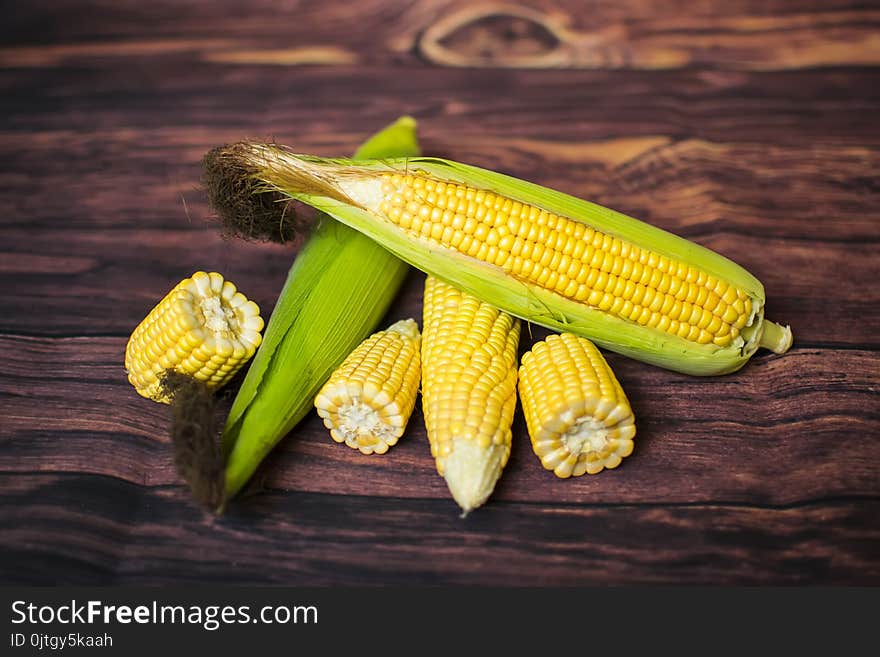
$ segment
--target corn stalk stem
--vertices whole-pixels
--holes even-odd
[[[760,339],[759,346],[766,348],[777,354],[783,354],[791,347],[793,339],[791,330],[789,326],[783,326],[775,322],[771,321],[765,319],[763,323],[763,331]]]

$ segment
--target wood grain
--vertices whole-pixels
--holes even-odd
[[[0,484],[0,583],[153,583],[226,581],[307,585],[720,583],[725,584],[880,584],[880,352],[876,252],[880,237],[878,30],[880,12],[869,4],[833,1],[599,0],[588,7],[573,0],[474,3],[446,0],[269,3],[64,0],[18,4],[0,25]],[[121,355],[129,332],[172,285],[200,267],[222,271],[269,314],[298,247],[223,241],[199,187],[201,157],[210,147],[243,138],[276,139],[306,153],[348,154],[368,134],[404,112],[416,116],[425,152],[502,170],[621,210],[711,247],[751,269],[766,285],[768,317],[793,326],[796,347],[782,358],[761,352],[736,376],[692,379],[610,355],[639,420],[636,451],[616,471],[561,482],[539,466],[518,411],[512,459],[490,503],[462,522],[432,461],[418,409],[405,438],[385,457],[366,457],[331,442],[315,415],[293,430],[264,465],[255,483],[261,493],[242,499],[221,519],[195,508],[172,467],[166,408],[139,398],[126,381]],[[413,270],[387,319],[419,315],[423,275]],[[523,334],[521,352],[546,332],[533,326]]]
[[[428,0],[389,3],[377,0],[330,4],[319,0],[283,4],[262,0],[243,5],[229,1],[214,3],[160,1],[138,6],[130,2],[109,4],[71,0],[33,4],[29,11],[12,13],[6,25],[10,35],[41,35],[41,46],[19,36],[0,52],[0,63],[17,67],[76,66],[105,58],[165,57],[183,53],[193,59],[221,64],[293,66],[355,64],[366,66],[391,62],[402,65],[425,62],[437,65],[463,67],[609,69],[662,70],[697,66],[759,71],[796,69],[815,66],[876,65],[880,59],[877,34],[880,12],[875,7],[839,0],[759,3],[753,0],[726,3],[650,0],[603,0],[586,6],[576,0],[530,0],[523,2]],[[90,17],[100,10],[99,23]]]
[[[497,502],[461,521],[444,501],[395,499],[379,505],[369,497],[276,492],[243,501],[233,514],[219,519],[205,517],[173,491],[134,485],[103,477],[42,475],[23,477],[5,475],[1,479],[5,502],[0,513],[8,540],[0,552],[0,576],[5,582],[50,584],[175,583],[210,581],[233,583],[341,585],[445,584],[576,586],[609,582],[698,584],[813,583],[877,584],[880,579],[875,550],[878,537],[875,520],[880,500],[829,500],[776,509],[721,504],[695,505],[570,505]]]
[[[708,503],[714,501],[779,505],[832,496],[880,497],[875,465],[880,459],[880,410],[876,406],[876,353],[869,351],[796,349],[783,357],[757,356],[741,375],[700,380],[652,368],[612,354],[609,358],[630,399],[639,421],[636,453],[613,472],[561,481],[541,468],[530,447],[520,410],[516,413],[514,453],[493,499],[551,503],[639,503],[649,490],[652,503]],[[168,437],[169,414],[165,406],[144,402],[127,383],[120,360],[125,340],[114,338],[0,338],[0,389],[8,419],[0,431],[0,443],[12,447],[0,457],[0,471],[22,473],[37,471],[99,474],[151,485],[182,485],[173,468]],[[261,477],[266,488],[338,494],[448,499],[445,484],[435,471],[421,417],[417,411],[403,441],[385,456],[368,457],[332,442],[316,414],[306,419],[279,447]],[[841,441],[844,435],[865,436],[862,440]],[[46,383],[44,371],[53,370],[53,384]]]
[[[0,332],[61,336],[102,335],[127,336],[165,292],[198,268],[217,269],[229,277],[268,314],[296,252],[282,247],[225,243],[214,228],[205,226],[194,230],[120,228],[67,230],[0,228],[0,238],[20,249],[7,256],[0,272],[0,285],[6,286],[5,303],[10,313],[0,316]],[[876,269],[872,257],[877,247],[875,243],[794,240],[720,231],[706,234],[696,233],[691,238],[741,263],[763,281],[768,296],[767,316],[793,326],[797,344],[804,346],[876,347],[879,343],[876,328],[880,312],[880,292],[872,283]],[[837,269],[846,260],[848,283],[841,287]],[[65,267],[63,287],[58,285],[58,267]],[[67,262],[72,249],[81,255],[75,263]],[[827,313],[834,322],[818,322],[813,319]],[[41,312],[40,322],[33,322],[33,308]],[[418,303],[406,311],[420,313]]]

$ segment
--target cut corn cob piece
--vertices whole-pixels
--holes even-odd
[[[334,372],[315,398],[316,409],[335,442],[345,444],[366,454],[384,454],[402,436],[415,404],[420,379],[420,333],[415,320],[409,319],[396,322],[386,330],[375,333],[358,346]]]
[[[258,306],[236,290],[236,286],[218,273],[198,271],[175,286],[135,329],[126,345],[125,364],[129,380],[140,395],[166,404],[170,401],[161,393],[160,377],[163,371],[170,369],[193,377],[205,383],[209,389],[216,390],[226,384],[253,355],[260,344],[263,325]]]
[[[616,468],[632,451],[636,430],[632,410],[622,388],[602,354],[589,340],[567,333],[549,336],[543,341],[537,343],[523,356],[519,374],[519,394],[534,452],[540,459],[543,466],[561,478],[597,473],[606,468]]]
[[[509,457],[511,445],[511,426],[516,402],[517,350],[520,331],[519,320],[429,275],[425,283],[422,346],[422,405],[429,442],[439,474],[444,477],[452,495],[465,514],[483,504],[489,497]]]
[[[413,265],[509,313],[553,329],[575,333],[628,356],[674,370],[699,375],[722,374],[740,369],[761,345],[781,354],[791,346],[791,329],[763,319],[765,292],[760,282],[742,267],[703,247],[612,210],[497,173],[438,158],[414,158],[357,163],[295,155],[277,147],[251,144],[244,155],[263,167],[257,177],[271,190],[309,203],[370,236]]]

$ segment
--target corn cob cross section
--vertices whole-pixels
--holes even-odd
[[[543,466],[561,478],[599,473],[605,468],[615,468],[632,452],[636,430],[633,413],[625,393],[601,352],[588,340],[569,333],[548,336],[544,341],[536,343],[523,357],[519,373],[519,393],[534,452],[540,459]]]
[[[238,291],[233,283],[225,280],[219,273],[199,271],[178,283],[135,329],[126,345],[125,364],[129,380],[140,395],[166,404],[169,400],[161,393],[160,376],[164,370],[171,369],[191,376],[205,383],[209,389],[215,390],[226,384],[253,355],[260,344],[263,323],[258,306]]]
[[[414,406],[418,390],[420,373],[420,334],[415,320],[407,319],[395,323],[386,330],[377,332],[368,338],[352,352],[334,372],[315,398],[315,407],[335,442],[345,444],[366,454],[387,452],[402,436]]]
[[[429,275],[425,283],[422,346],[422,401],[427,433],[438,472],[444,477],[452,495],[465,514],[483,504],[489,497],[509,457],[512,437],[511,426],[516,402],[517,352],[521,321]]]

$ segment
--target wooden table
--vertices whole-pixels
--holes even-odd
[[[880,584],[880,288],[877,284],[880,206],[880,10],[838,0],[688,2],[536,0],[506,5],[437,0],[401,2],[70,2],[18,2],[5,16],[0,42],[0,567],[3,583],[187,583],[576,585],[632,583],[809,584]],[[331,442],[316,415],[306,419],[280,444],[259,475],[264,492],[242,499],[221,519],[193,505],[171,462],[167,407],[141,399],[126,381],[122,354],[129,332],[172,285],[200,268],[221,271],[270,313],[296,248],[222,240],[199,187],[201,156],[212,146],[246,137],[274,138],[307,153],[346,155],[368,134],[405,112],[419,119],[424,151],[494,168],[612,206],[720,251],[754,272],[767,287],[767,315],[794,328],[795,346],[785,357],[762,352],[738,375],[692,379],[612,355],[609,359],[632,400],[639,428],[635,453],[614,471],[562,481],[540,468],[518,410],[512,458],[490,503],[462,520],[433,464],[418,410],[403,441],[384,457],[366,457]],[[421,273],[413,272],[388,319],[420,314]]]

